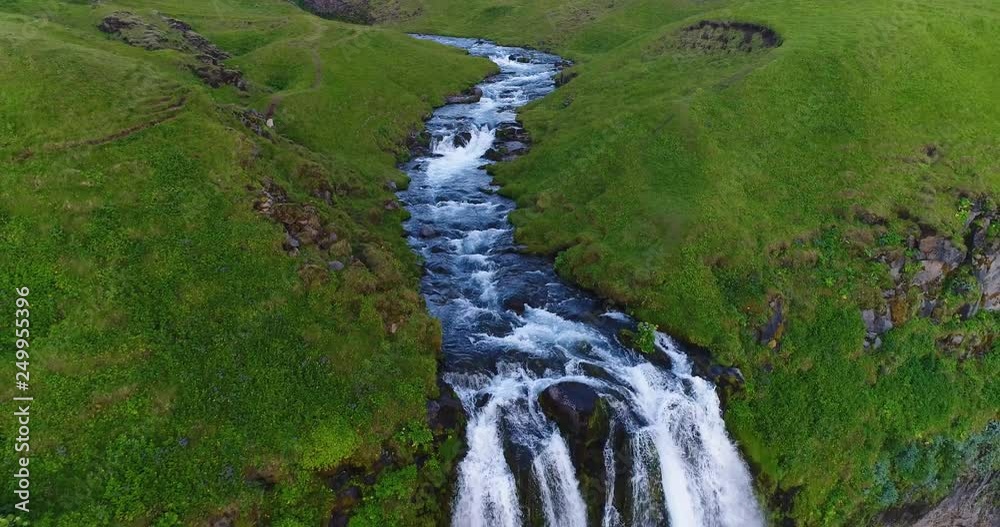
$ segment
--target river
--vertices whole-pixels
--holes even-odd
[[[442,321],[444,379],[455,389],[468,416],[467,453],[460,464],[452,519],[455,526],[502,527],[524,525],[575,526],[669,525],[673,527],[716,526],[751,527],[764,524],[747,467],[727,435],[714,385],[692,373],[691,362],[679,346],[666,335],[656,334],[656,353],[666,356],[654,364],[622,343],[619,330],[636,328],[634,320],[558,278],[549,260],[520,252],[507,217],[515,204],[501,195],[483,166],[490,162],[483,157],[495,143],[497,130],[512,127],[518,107],[552,92],[561,59],[553,55],[474,39],[421,36],[495,61],[501,72],[478,85],[484,96],[476,103],[441,106],[426,123],[433,140],[430,153],[403,165],[412,182],[399,196],[412,215],[405,225],[411,246],[426,262],[422,290],[431,313]]]

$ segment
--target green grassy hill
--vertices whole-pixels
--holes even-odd
[[[1000,31],[1000,8],[988,0],[943,1],[641,0],[377,0],[349,3],[352,17],[383,24],[374,28],[321,19],[281,0],[126,0],[110,1],[0,0],[0,298],[12,310],[14,287],[31,287],[32,500],[38,525],[196,525],[221,518],[239,525],[316,525],[334,508],[355,506],[351,525],[431,525],[439,518],[456,442],[437,443],[425,422],[425,400],[434,395],[439,331],[416,292],[419,268],[404,242],[391,188],[403,180],[394,166],[429,108],[492,71],[488,63],[402,34],[399,30],[475,36],[550,49],[576,61],[573,80],[522,114],[536,142],[530,155],[495,169],[506,193],[518,199],[518,236],[531,250],[556,255],[559,272],[743,370],[747,385],[727,399],[727,422],[751,461],[775,519],[806,525],[861,525],[875,522],[880,513],[942,497],[969,466],[997,471],[998,429],[983,429],[1000,407],[1000,321],[995,311],[968,312],[984,288],[975,276],[985,253],[997,247],[1000,193],[1000,53],[992,38]],[[361,478],[365,500],[329,490],[335,466],[386,466],[377,479]],[[920,281],[930,256],[955,248],[968,257],[931,283]],[[749,26],[693,27],[703,21],[760,23],[778,34],[775,40]],[[893,323],[890,331],[866,336],[865,311]],[[11,478],[0,488],[0,515],[12,511]],[[0,437],[10,445],[13,417],[2,411]],[[5,447],[0,462],[13,467],[13,450]],[[122,28],[97,29],[111,15]],[[383,446],[401,461],[386,464]]]
[[[842,2],[760,1],[474,2],[412,0],[383,22],[408,30],[484,37],[552,49],[578,62],[575,79],[522,114],[537,143],[530,155],[495,171],[520,208],[514,215],[520,240],[533,250],[556,255],[560,272],[685,340],[710,348],[720,360],[740,366],[748,381],[744,391],[730,399],[726,418],[758,472],[762,491],[775,497],[776,514],[810,525],[854,525],[871,522],[878,511],[940,496],[949,489],[968,447],[1000,407],[1000,392],[995,381],[1000,370],[1000,318],[995,310],[964,317],[961,306],[981,300],[972,264],[963,264],[930,287],[909,285],[921,269],[920,239],[944,239],[976,258],[971,235],[996,208],[1000,190],[1000,69],[1000,53],[989,37],[1000,31],[1000,8],[992,1],[962,0],[932,3],[907,0]],[[742,47],[742,34],[688,29],[703,20],[752,22],[776,30],[781,44],[770,48],[758,34]],[[896,326],[866,348],[863,310],[890,310]],[[772,316],[776,299],[784,306],[777,334],[760,341],[758,331]],[[896,257],[905,264],[898,279],[890,272]],[[995,241],[997,220],[982,235]]]
[[[32,506],[35,525],[195,525],[213,518],[234,520],[237,524],[318,525],[336,501],[321,475],[345,462],[367,467],[391,444],[403,457],[430,448],[424,403],[436,393],[437,323],[426,314],[416,288],[420,269],[402,237],[403,212],[395,207],[389,184],[403,178],[394,166],[408,134],[447,93],[460,90],[492,71],[489,63],[391,31],[325,21],[278,0],[257,2],[143,1],[100,2],[0,1],[0,240],[0,291],[12,317],[15,286],[31,289]],[[242,70],[246,89],[207,86],[191,70],[206,66],[183,31],[172,29],[165,15],[181,21],[231,55],[224,68]],[[419,472],[409,469],[390,476],[388,491],[365,492],[374,525],[400,501],[411,516],[422,510],[407,499],[427,479],[440,478],[436,456]],[[97,29],[105,16],[127,10],[137,25],[112,35]],[[12,477],[2,483],[2,513],[13,512]],[[0,435],[9,447],[15,419],[4,411]],[[274,102],[275,129],[267,128],[261,115]],[[0,454],[5,467],[16,463],[12,447]],[[15,395],[12,382],[3,384],[3,397]],[[2,369],[13,378],[13,358]]]

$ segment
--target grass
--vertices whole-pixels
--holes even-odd
[[[960,195],[998,197],[1000,113],[994,102],[1000,73],[984,65],[1000,63],[1000,54],[987,38],[1000,27],[1000,10],[984,0],[957,0],[931,5],[909,0],[835,3],[776,0],[703,2],[627,0],[620,2],[460,2],[415,0],[422,14],[386,22],[406,30],[480,36],[551,49],[577,62],[578,77],[551,96],[528,107],[521,116],[537,142],[530,155],[496,169],[496,175],[520,206],[513,216],[519,239],[533,251],[555,254],[559,272],[675,335],[714,350],[720,360],[741,366],[748,382],[744,394],[730,399],[726,421],[755,466],[764,495],[796,491],[790,510],[777,512],[808,526],[869,524],[880,510],[905,503],[905,496],[891,503],[876,498],[875,468],[905,446],[964,439],[997,417],[998,315],[983,312],[971,321],[914,319],[889,333],[881,350],[864,351],[860,310],[877,304],[889,284],[887,268],[871,259],[879,235],[901,247],[917,221],[959,241],[965,224]],[[782,37],[781,47],[737,53],[693,51],[678,45],[681,29],[702,19],[751,21],[773,27]],[[780,347],[775,352],[756,342],[756,329],[766,320],[768,300],[778,293],[785,299],[788,319]],[[963,357],[940,350],[934,343],[954,331],[991,340],[983,356]],[[885,227],[869,227],[856,218],[859,209],[890,219]],[[915,162],[925,145],[937,145],[945,151],[941,161]],[[955,478],[954,472],[933,489],[940,496]]]
[[[401,430],[423,427],[426,399],[435,394],[439,326],[426,314],[416,289],[419,269],[402,236],[403,211],[386,211],[387,181],[401,178],[394,166],[407,133],[449,92],[458,91],[491,71],[489,63],[394,32],[320,20],[284,2],[50,2],[0,1],[0,67],[2,130],[0,137],[0,238],[3,242],[0,292],[12,303],[14,287],[30,286],[32,396],[32,519],[34,525],[190,525],[229,513],[239,524],[316,525],[326,517],[335,499],[320,476],[341,463],[369,465]],[[155,21],[154,10],[177,17],[234,55],[226,64],[242,68],[252,86],[247,94],[204,86],[184,66],[190,58],[172,50],[146,51],[100,33],[96,27],[104,15],[123,8]],[[291,201],[313,205],[341,238],[328,253],[311,246],[293,258],[280,249],[285,232],[251,207],[266,177],[288,190]],[[271,142],[255,136],[235,118],[232,108],[254,107],[262,111],[273,98],[281,98],[275,117],[281,139]],[[161,115],[165,102],[184,101],[168,120],[95,146],[80,141],[109,136]],[[312,194],[323,181],[336,190],[329,205]],[[0,514],[12,512],[12,481],[6,481]],[[262,472],[277,483],[271,491],[248,476]],[[324,271],[330,258],[348,264],[339,274]],[[16,463],[12,448],[4,448],[3,464]],[[1,418],[3,431],[15,426],[10,415]],[[415,492],[415,483],[395,493]]]
[[[0,116],[0,292],[12,302],[14,286],[32,289],[33,499],[36,525],[190,525],[227,514],[239,524],[316,525],[339,500],[322,482],[323,474],[345,463],[368,467],[386,445],[406,461],[369,486],[353,520],[364,525],[431,525],[443,513],[441,489],[460,451],[453,439],[436,450],[423,423],[425,399],[434,394],[439,331],[417,294],[418,267],[400,235],[404,213],[385,208],[404,139],[431,107],[490,72],[492,66],[451,49],[406,37],[396,29],[482,37],[551,49],[577,62],[573,81],[522,112],[536,143],[530,155],[495,169],[506,193],[518,199],[517,236],[532,251],[555,254],[558,271],[674,335],[712,349],[720,360],[741,367],[746,390],[727,399],[726,420],[754,467],[762,495],[772,497],[773,516],[808,525],[868,525],[885,509],[943,496],[968,464],[996,471],[997,430],[985,424],[997,417],[1000,321],[994,312],[963,321],[953,310],[970,296],[967,275],[951,277],[941,298],[948,308],[939,321],[915,317],[887,333],[879,350],[865,350],[860,310],[877,306],[890,282],[887,266],[872,258],[882,251],[906,251],[906,238],[926,225],[960,243],[972,196],[999,196],[1000,111],[995,103],[1000,53],[990,38],[1000,29],[1000,12],[988,0],[806,2],[787,0],[448,1],[390,0],[371,2],[373,16],[392,28],[370,28],[317,19],[280,0],[120,0],[109,2],[0,0]],[[179,18],[234,56],[225,64],[243,70],[251,89],[207,88],[188,71],[194,58],[177,51],[136,49],[95,29],[102,17],[123,8],[159,25],[157,12]],[[283,252],[284,230],[251,208],[265,179],[282,186],[294,203],[311,205],[341,239],[326,252],[310,246],[293,258]],[[683,28],[704,19],[749,21],[773,27],[783,39],[777,48],[728,53],[681,47]],[[788,320],[775,350],[756,342],[774,295],[782,296]],[[252,134],[233,114],[246,106],[261,110],[275,107],[275,142]],[[957,332],[983,344],[978,353],[944,351],[936,343]],[[886,218],[885,226],[864,223],[865,212]],[[944,152],[938,160],[922,157],[929,144]],[[333,258],[348,264],[341,272],[325,272]],[[0,514],[11,511],[9,480]],[[252,476],[261,472],[277,484],[271,489]],[[15,462],[10,447],[0,455],[5,466]],[[0,435],[14,423],[0,416]]]

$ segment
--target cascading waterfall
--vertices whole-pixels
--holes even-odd
[[[667,335],[658,334],[656,345],[669,367],[654,364],[618,341],[619,330],[636,325],[627,315],[606,309],[599,300],[562,282],[545,259],[520,253],[507,217],[515,204],[500,196],[484,168],[484,156],[495,142],[498,128],[514,123],[516,108],[552,91],[561,59],[548,54],[470,39],[418,36],[465,49],[471,54],[491,58],[501,71],[480,85],[484,95],[478,103],[440,107],[426,124],[433,137],[432,154],[414,159],[404,166],[412,184],[399,195],[413,215],[406,225],[411,246],[426,260],[426,271],[422,286],[430,311],[443,322],[446,381],[455,389],[469,417],[467,432],[468,452],[460,464],[452,524],[459,526],[502,527],[539,524],[571,527],[589,525],[741,526],[764,525],[747,468],[725,431],[714,386],[693,374],[689,359]],[[605,436],[590,459],[582,459],[578,438],[569,437],[539,402],[544,393],[569,385],[582,394],[595,394],[606,410]]]

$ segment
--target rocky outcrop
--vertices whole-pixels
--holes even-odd
[[[268,123],[268,119],[263,114],[256,110],[252,109],[234,109],[233,112],[243,125],[257,135],[272,141],[274,140]]]
[[[920,256],[921,269],[914,277],[912,283],[917,286],[924,287],[937,282],[946,274],[956,269],[965,259],[965,252],[957,247],[951,240],[940,236],[927,236],[919,241],[918,248]]]
[[[288,193],[270,179],[264,181],[253,206],[257,212],[268,217],[284,226],[286,235],[283,245],[284,250],[290,254],[295,255],[304,247],[313,245],[323,251],[327,250],[339,239],[332,226],[324,223],[315,207],[288,201]]]
[[[1000,311],[1000,229],[997,224],[1000,214],[988,197],[971,198],[961,197],[961,213],[966,215],[965,230],[957,237],[943,236],[930,226],[915,220],[907,212],[896,221],[909,222],[911,234],[899,242],[883,242],[877,247],[865,246],[865,251],[887,266],[892,287],[881,291],[882,303],[870,303],[859,311],[865,327],[865,347],[876,349],[880,347],[885,333],[915,317],[929,318],[937,324],[971,319],[981,311]],[[993,344],[993,335],[957,328],[938,337],[938,348],[956,357],[979,356]],[[855,216],[883,237],[889,236],[888,220],[856,210]]]
[[[888,307],[883,307],[878,311],[872,309],[862,310],[861,317],[866,329],[865,347],[871,347],[877,349],[882,346],[881,335],[894,328],[891,315]]]
[[[464,131],[454,135],[453,140],[453,145],[457,148],[464,147],[468,145],[472,138],[472,134],[468,131]]]
[[[371,6],[368,0],[299,0],[299,4],[304,8],[322,17],[332,18],[348,22],[360,24],[371,24],[375,22],[375,18],[372,12]]]
[[[970,258],[974,274],[979,284],[982,295],[981,308],[988,311],[995,311],[1000,310],[1000,237],[997,233],[1000,229],[1000,214],[980,216],[970,224],[970,230],[968,240],[972,252]]]
[[[575,437],[584,435],[592,429],[591,421],[598,412],[601,400],[599,394],[591,387],[585,384],[576,382],[562,382],[553,385],[544,390],[539,397],[539,403],[546,414],[558,424],[565,434]]]
[[[487,151],[483,156],[490,161],[498,162],[509,161],[527,153],[530,149],[531,138],[525,129],[518,123],[501,123],[497,128],[495,132],[495,140],[493,145]]]
[[[241,90],[247,90],[247,85],[240,70],[223,67],[222,62],[231,56],[218,47],[206,38],[193,30],[189,24],[174,18],[163,16],[158,20],[147,20],[133,13],[125,11],[119,11],[106,16],[98,26],[101,31],[118,37],[128,44],[150,50],[173,49],[193,57],[196,62],[188,64],[188,68],[206,83],[214,88],[231,85]]]
[[[472,104],[480,101],[483,95],[482,90],[478,87],[474,87],[460,94],[448,95],[445,100],[446,104]]]
[[[995,527],[1000,524],[1000,475],[993,473],[969,477],[961,481],[955,488],[951,494],[931,508],[924,506],[916,506],[906,510],[896,511],[891,518],[884,518],[882,523],[888,527]]]
[[[592,387],[582,383],[569,381],[556,383],[544,390],[539,396],[539,403],[546,415],[556,423],[567,443],[580,483],[580,489],[588,506],[588,515],[594,523],[598,523],[606,495],[607,478],[603,455],[603,448],[609,436],[610,414],[608,405]]]

